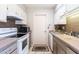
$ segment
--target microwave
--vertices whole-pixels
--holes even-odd
[[[29,32],[30,28],[28,27],[19,27],[18,30],[18,32],[20,32],[24,33]]]
[[[30,31],[30,27],[23,25],[18,25],[17,28],[17,32],[20,33],[26,33]]]

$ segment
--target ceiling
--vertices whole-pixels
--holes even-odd
[[[56,4],[25,4],[23,5],[27,8],[55,8]]]

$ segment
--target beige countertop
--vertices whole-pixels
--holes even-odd
[[[65,45],[74,51],[74,52],[79,53],[79,38],[71,36],[64,34],[53,32],[51,32],[53,36],[57,37],[58,39],[64,43],[65,43]]]
[[[18,38],[0,38],[0,52],[1,52],[13,44],[16,43],[17,39]]]

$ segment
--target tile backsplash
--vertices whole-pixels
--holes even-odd
[[[15,22],[15,20],[7,20],[7,22],[0,22],[0,28],[5,28],[12,27],[16,27]]]

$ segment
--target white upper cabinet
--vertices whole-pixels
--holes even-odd
[[[66,24],[66,16],[62,16],[60,19],[59,25],[60,24]]]
[[[18,18],[22,19],[21,11],[22,11],[20,7],[19,6],[15,4],[10,4],[12,5],[8,5],[8,16],[14,16]]]
[[[78,14],[79,14],[79,4],[67,4],[66,7],[66,14],[64,15],[68,16],[72,16]]]
[[[16,21],[16,24],[26,24],[27,18],[26,20],[27,17],[25,12],[20,6],[15,4],[10,4],[12,5],[8,5],[8,16],[14,16],[19,18],[23,20],[19,21]]]
[[[19,6],[17,4],[17,7],[16,12],[19,18],[22,19],[23,19],[22,14],[23,16],[22,12],[23,14],[23,9]]]
[[[55,18],[54,18],[55,20],[54,20],[54,24],[66,24],[66,19],[65,19],[66,17],[64,15],[66,10],[65,8],[65,5],[61,5],[61,6],[59,6],[59,9],[57,5],[57,8],[56,8],[57,10],[55,11]],[[58,8],[58,9],[57,8]]]
[[[73,13],[75,16],[75,14],[79,14],[79,4],[61,4],[57,5],[57,6],[55,10],[55,19],[54,17],[55,21],[54,19],[54,24],[66,24],[66,17],[71,15],[72,17]]]
[[[9,3],[8,8],[8,16],[17,16],[17,10],[18,6],[16,4],[12,4],[10,5]],[[19,12],[19,11],[18,10],[18,12]]]
[[[23,11],[22,15],[23,19],[22,23],[25,24],[27,24],[27,16],[26,12]]]
[[[23,20],[19,22],[21,23],[24,24],[28,23],[27,22],[27,17],[26,13],[19,5],[15,4],[7,4],[9,5],[5,4],[0,4],[0,22],[7,22],[7,16],[14,16],[21,19]]]
[[[5,4],[0,4],[0,22],[7,22],[7,16],[6,18],[7,12],[7,5]]]
[[[22,20],[23,21],[16,21],[19,23],[23,24],[27,24],[27,16],[26,11],[25,11],[19,6],[18,5],[19,8],[17,10],[18,14]],[[19,9],[19,13],[18,11]]]
[[[67,4],[66,7],[66,12],[70,12],[79,7],[79,4]]]
[[[20,17],[21,15],[22,19],[23,20],[19,21],[17,19],[16,24],[27,24],[27,16],[25,12],[20,12]]]

